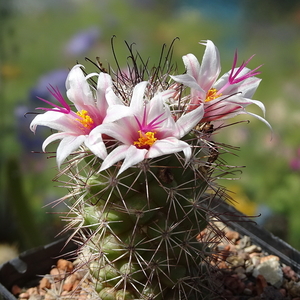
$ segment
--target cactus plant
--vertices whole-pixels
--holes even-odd
[[[80,265],[87,268],[94,283],[92,299],[112,300],[139,299],[201,299],[207,295],[207,275],[205,262],[210,253],[210,243],[199,239],[199,233],[209,225],[208,221],[210,217],[209,200],[220,192],[213,171],[225,168],[218,158],[220,146],[213,141],[211,135],[217,131],[213,122],[247,112],[244,107],[254,103],[264,110],[262,102],[251,99],[261,80],[255,77],[258,73],[257,68],[251,71],[246,66],[249,60],[236,69],[237,57],[235,53],[232,70],[224,75],[217,81],[220,71],[220,62],[218,50],[212,41],[205,41],[206,48],[201,65],[193,54],[182,57],[187,73],[175,76],[176,68],[170,63],[173,44],[167,52],[164,46],[158,65],[151,68],[128,44],[129,60],[128,69],[106,70],[99,61],[94,64],[98,69],[97,73],[86,74],[82,65],[73,66],[66,81],[67,95],[73,106],[68,105],[60,91],[53,87],[49,88],[52,94],[62,106],[40,99],[54,108],[39,108],[47,111],[35,117],[31,124],[32,132],[39,124],[59,131],[44,140],[43,149],[54,140],[61,140],[57,150],[57,164],[60,169],[59,176],[67,174],[67,179],[60,179],[71,192],[62,200],[71,199],[70,211],[65,218],[68,222],[67,229],[73,229],[73,236],[80,244],[79,253]],[[267,123],[262,117],[249,113]]]

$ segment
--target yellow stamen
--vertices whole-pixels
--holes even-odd
[[[222,94],[223,93],[218,93],[217,89],[213,88],[212,88],[207,92],[205,102],[208,102],[217,98],[221,96]]]
[[[146,148],[146,149],[152,146],[157,139],[157,138],[154,137],[155,133],[156,132],[148,132],[144,133],[140,130],[138,131],[140,136],[137,141],[133,142],[135,143],[133,144],[139,148]]]
[[[85,128],[89,128],[93,127],[94,122],[92,118],[89,116],[87,111],[85,110],[81,110],[76,113],[76,114],[81,117],[75,120],[79,121]]]

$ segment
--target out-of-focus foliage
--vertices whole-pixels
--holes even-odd
[[[272,21],[277,22],[278,20],[282,20],[286,18],[290,18],[291,14],[297,10],[300,6],[298,0],[290,0],[286,1],[278,0],[267,0],[263,1],[257,0],[242,0],[246,11],[248,11],[250,19],[264,22],[268,22]]]
[[[84,64],[89,72],[95,71],[93,65],[85,60],[85,55],[93,61],[98,56],[105,67],[116,65],[111,49],[111,39],[114,34],[113,45],[119,65],[125,67],[128,54],[124,40],[133,46],[145,60],[150,57],[149,65],[156,63],[160,54],[162,44],[170,45],[174,38],[179,37],[175,42],[173,57],[180,71],[184,72],[181,56],[191,52],[200,58],[204,48],[198,45],[200,40],[211,39],[220,50],[223,73],[231,68],[234,52],[238,48],[239,63],[256,54],[250,64],[250,69],[263,64],[261,76],[263,80],[254,97],[264,102],[267,110],[266,117],[273,127],[272,135],[264,124],[249,116],[238,117],[236,121],[250,119],[251,125],[228,126],[215,136],[216,141],[240,147],[233,155],[227,154],[227,164],[242,166],[243,174],[232,174],[233,180],[241,176],[240,181],[220,180],[221,184],[232,190],[231,196],[237,201],[241,200],[240,209],[247,213],[262,213],[263,217],[269,215],[262,209],[267,206],[273,217],[285,217],[287,227],[282,236],[294,246],[300,248],[298,237],[300,226],[297,208],[299,204],[300,186],[299,150],[300,138],[299,126],[300,120],[299,90],[300,82],[300,42],[298,33],[300,25],[300,9],[295,1],[225,1],[217,0],[189,1],[121,0],[99,1],[88,0],[44,1],[33,0],[29,1],[16,0],[8,1],[2,0],[0,7],[0,59],[1,131],[0,164],[1,168],[0,211],[0,241],[16,242],[20,250],[42,243],[49,242],[61,229],[61,223],[55,214],[46,214],[47,210],[54,212],[64,210],[64,205],[40,208],[65,194],[51,179],[56,175],[55,160],[46,158],[52,156],[56,145],[48,148],[49,154],[31,153],[31,151],[41,152],[41,145],[46,133],[40,129],[35,136],[29,131],[29,124],[33,117],[31,114],[23,115],[41,105],[36,96],[48,98],[47,84],[53,84],[62,90],[67,72],[77,62]],[[11,162],[17,163],[16,169],[22,170],[17,186],[12,177]],[[15,186],[13,197],[24,200],[26,209],[22,209],[10,197]],[[40,238],[31,240],[21,233],[20,228]],[[260,113],[254,106],[252,112]],[[33,227],[38,229],[35,235]]]

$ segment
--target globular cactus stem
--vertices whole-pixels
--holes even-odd
[[[85,260],[96,283],[100,298],[104,300],[120,299],[199,299],[204,293],[203,281],[207,279],[207,274],[203,273],[203,260],[208,254],[208,246],[198,241],[197,236],[207,225],[207,212],[204,204],[207,204],[203,195],[209,183],[209,170],[202,174],[200,167],[205,167],[209,156],[205,151],[198,151],[193,152],[193,163],[184,167],[182,156],[174,154],[148,162],[128,169],[119,177],[112,179],[118,171],[119,167],[112,167],[99,173],[96,172],[86,179],[86,191],[85,200],[80,202],[78,214],[83,218],[82,230],[88,231],[90,236],[82,248],[81,258]],[[201,144],[195,136],[195,150]],[[90,166],[96,170],[97,166]]]

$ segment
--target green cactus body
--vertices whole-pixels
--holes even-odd
[[[118,166],[94,175],[86,180],[86,186],[93,184],[93,188],[87,188],[90,201],[81,202],[85,227],[90,233],[91,237],[84,246],[90,249],[91,256],[86,258],[86,262],[89,266],[92,276],[97,284],[97,289],[100,299],[148,299],[199,299],[203,294],[203,289],[194,282],[200,282],[202,277],[201,264],[204,257],[203,246],[196,238],[200,231],[206,227],[207,221],[200,199],[207,187],[209,178],[197,169],[197,165],[205,165],[208,156],[197,153],[198,157],[194,156],[195,165],[183,167],[181,155],[169,155],[152,164],[133,167],[128,169],[118,181],[117,186],[109,186],[108,180],[106,184],[100,181],[117,172]],[[107,195],[113,195],[106,199]],[[102,190],[106,191],[103,196]]]

